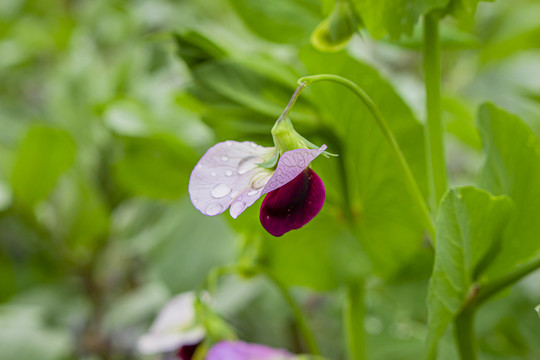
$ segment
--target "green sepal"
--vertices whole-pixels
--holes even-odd
[[[279,159],[279,152],[276,150],[272,158],[265,162],[256,164],[260,167],[266,168],[268,169],[272,169],[276,167],[278,159]]]

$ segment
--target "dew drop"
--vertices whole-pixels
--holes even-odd
[[[228,170],[226,172],[225,170],[225,175],[228,176],[232,176],[232,171]]]
[[[252,196],[257,194],[260,192],[257,190],[252,190],[247,193],[248,196]]]
[[[224,155],[225,156],[221,156],[221,160],[224,162],[228,161],[229,158],[228,157]]]
[[[209,205],[206,210],[206,214],[210,216],[217,215],[223,209],[222,205],[215,203],[210,205]]]
[[[219,184],[215,186],[214,186],[211,191],[211,195],[215,198],[221,198],[227,195],[231,192],[231,190],[227,185],[223,184]]]
[[[238,174],[242,175],[249,171],[254,169],[257,167],[257,163],[263,161],[258,158],[259,157],[253,156],[247,156],[240,160],[238,164]]]
[[[197,167],[199,169],[201,169],[203,166],[201,164],[197,164],[196,168]]]

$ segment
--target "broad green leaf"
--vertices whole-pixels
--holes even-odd
[[[356,215],[357,231],[361,244],[373,263],[376,272],[382,275],[389,276],[410,260],[420,247],[424,233],[412,201],[407,191],[398,165],[378,126],[373,119],[371,114],[357,97],[348,89],[338,84],[321,82],[312,84],[305,92],[305,97],[311,92],[311,100],[319,106],[321,121],[330,129],[336,132],[342,147],[339,151],[340,158],[333,161],[343,161],[349,189],[341,189],[341,197],[348,197]],[[426,190],[424,144],[422,127],[415,119],[411,111],[390,85],[371,67],[344,54],[322,54],[309,50],[301,52],[301,58],[306,66],[309,74],[326,73],[338,74],[347,78],[358,84],[372,98],[391,128],[422,190]],[[340,182],[335,174],[325,172],[320,175]],[[338,151],[330,147],[328,151]]]
[[[277,119],[287,104],[296,86],[294,75],[290,76],[288,81],[267,73],[254,70],[247,66],[239,63],[227,60],[228,61],[218,61],[202,65],[193,70],[193,75],[196,81],[195,93],[202,96],[201,100],[225,105],[238,104],[264,115]],[[305,99],[300,99],[294,109],[297,119],[305,121],[313,121],[312,110],[307,106]],[[280,71],[277,69],[268,69],[268,71]]]
[[[64,130],[41,126],[36,126],[29,129],[20,146],[16,155],[14,167],[11,178],[12,187],[16,202],[28,207],[32,207],[40,201],[45,199],[55,185],[60,175],[70,167],[74,160],[76,149],[76,145],[69,133]]]
[[[397,39],[403,34],[411,35],[414,27],[420,17],[432,9],[444,7],[448,4],[449,0],[352,0],[371,35],[375,38],[381,38],[388,34],[392,38]]]
[[[201,64],[205,62],[223,57],[226,53],[224,49],[223,49],[199,32],[193,30],[189,30],[184,32],[174,34],[174,39],[177,46],[177,53],[188,66],[191,67]]]
[[[163,135],[150,137],[127,137],[123,139],[123,147],[121,156],[114,165],[114,175],[118,183],[131,194],[166,199],[176,199],[186,192],[190,174],[197,159],[193,151],[173,136]]]
[[[289,286],[302,286],[321,291],[333,290],[346,283],[352,281],[369,273],[371,265],[353,235],[341,224],[332,217],[329,211],[319,215],[301,230],[293,231],[278,238],[267,235],[264,242],[266,259],[265,260],[272,269],[274,274]]]
[[[491,104],[483,104],[479,111],[479,125],[484,147],[484,151],[486,159],[478,181],[479,186],[486,189],[494,194],[502,194],[510,196],[515,204],[516,214],[504,235],[504,239],[500,253],[488,270],[489,277],[500,276],[517,267],[540,257],[540,244],[538,237],[540,230],[540,223],[537,218],[540,211],[540,142],[534,134],[518,117],[497,108]]]
[[[320,5],[318,1],[312,0],[275,0],[271,1],[263,0],[230,0],[231,4],[247,26],[259,36],[267,40],[278,43],[302,43],[307,41],[312,31],[320,21]]]
[[[450,190],[442,200],[436,224],[437,241],[434,267],[429,287],[428,302],[429,323],[428,348],[431,353],[435,352],[438,341],[465,301],[474,281],[478,280],[495,255],[500,249],[503,231],[511,214],[512,206],[511,200],[505,196],[493,196],[487,192],[473,187],[463,187]]]

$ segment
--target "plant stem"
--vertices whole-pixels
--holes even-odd
[[[320,74],[299,78],[298,83],[306,86],[319,81],[331,81],[343,85],[356,94],[369,110],[382,132],[392,151],[394,156],[398,163],[403,175],[406,186],[412,198],[416,205],[422,219],[424,227],[434,239],[435,231],[430,216],[428,207],[403,154],[400,149],[396,139],[373,101],[358,85],[351,81],[340,76],[329,74]]]
[[[261,266],[257,266],[252,269],[266,276],[278,289],[288,304],[295,318],[306,345],[310,353],[316,355],[321,355],[313,333],[309,327],[307,321],[300,308],[293,299],[286,286],[267,269]]]
[[[444,149],[443,132],[441,122],[441,65],[439,33],[438,23],[439,17],[436,12],[430,12],[424,18],[424,69],[426,94],[427,122],[426,126],[427,130],[427,155],[430,183],[432,198],[435,202],[437,209],[439,203],[447,189],[447,179]]]
[[[481,304],[490,298],[497,293],[503,290],[507,287],[512,285],[524,277],[536,270],[540,268],[540,258],[539,258],[523,266],[519,267],[506,275],[498,279],[488,283],[480,288],[476,301],[474,305],[477,306]]]
[[[350,360],[363,360],[366,358],[365,349],[365,337],[364,326],[365,308],[364,304],[365,296],[364,282],[361,279],[359,282],[347,285],[346,299],[344,311],[344,321],[346,328],[346,333]]]
[[[474,292],[475,295],[468,300],[464,305],[461,311],[455,319],[455,336],[461,357],[461,360],[476,360],[476,353],[474,343],[474,316],[477,309],[486,301],[499,292],[512,285],[527,275],[540,268],[540,258],[522,267],[518,268],[506,275],[484,285],[472,284],[477,288]]]
[[[455,337],[458,347],[460,355],[460,360],[476,360],[475,338],[474,331],[474,321],[475,309],[471,308],[464,311],[459,314],[455,319]]]

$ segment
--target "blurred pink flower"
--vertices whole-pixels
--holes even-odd
[[[283,152],[274,170],[259,165],[269,162],[275,157],[276,149],[263,147],[252,142],[226,141],[215,145],[207,151],[195,167],[190,177],[189,192],[193,205],[204,214],[211,216],[217,215],[230,208],[231,217],[236,218],[248,207],[263,195],[269,193],[261,205],[260,219],[263,227],[274,236],[280,236],[289,231],[304,226],[321,210],[325,197],[325,188],[320,178],[307,166],[326,149],[325,144],[318,149],[297,149]]]

